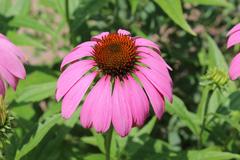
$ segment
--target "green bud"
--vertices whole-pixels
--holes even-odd
[[[216,68],[210,68],[207,72],[202,78],[201,83],[200,81],[200,85],[207,86],[211,86],[213,88],[217,88],[215,87],[221,88],[226,87],[224,86],[228,83],[229,79],[228,75],[224,72]]]

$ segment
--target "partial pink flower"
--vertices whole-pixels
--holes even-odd
[[[8,83],[15,91],[19,80],[20,79],[24,79],[26,75],[25,69],[23,65],[24,57],[23,53],[12,43],[3,35],[0,32],[0,95],[4,97],[7,85]]]
[[[228,38],[227,43],[227,48],[229,48],[235,45],[240,43],[240,24],[238,24],[234,26],[227,34]],[[230,65],[229,74],[229,75],[231,79],[232,80],[236,80],[239,76],[240,78],[240,68],[239,64],[240,60],[240,53],[238,53],[238,55],[234,57]]]
[[[61,115],[68,120],[76,110],[81,101],[84,101],[80,114],[80,121],[84,128],[88,128],[93,127],[98,132],[102,133],[107,131],[112,125],[120,136],[126,136],[134,126],[142,126],[149,114],[149,105],[151,104],[156,115],[160,119],[164,112],[166,98],[171,102],[173,97],[172,90],[172,80],[169,73],[171,69],[161,56],[159,46],[151,41],[140,37],[132,37],[129,31],[120,29],[115,33],[104,32],[96,36],[92,37],[91,41],[85,42],[80,44],[69,53],[63,60],[61,67],[62,72],[57,83],[56,98],[59,102],[62,98],[62,110]]]

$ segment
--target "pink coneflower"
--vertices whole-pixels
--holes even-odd
[[[116,131],[121,136],[126,136],[134,126],[142,126],[149,113],[150,102],[156,115],[160,119],[164,111],[165,104],[164,97],[172,102],[172,80],[168,71],[170,68],[160,55],[159,47],[151,41],[140,37],[131,37],[130,32],[120,29],[115,33],[104,32],[96,36],[92,37],[91,41],[82,43],[72,50],[72,52],[65,57],[61,65],[62,70],[68,63],[69,65],[63,72],[59,78],[57,85],[56,98],[59,102],[63,97],[62,106],[62,117],[69,119],[87,92],[86,98],[83,104],[80,115],[80,121],[84,128],[94,127],[97,132],[106,132],[112,124]]]
[[[240,43],[240,24],[235,25],[230,31],[229,31],[227,35],[228,37],[227,44],[227,48],[229,48],[235,45]],[[240,53],[238,53],[233,59],[231,62],[229,71],[229,75],[232,80],[236,80],[240,75]]]
[[[6,89],[7,83],[15,90],[17,86],[19,79],[24,79],[26,75],[26,73],[23,65],[24,57],[22,52],[12,43],[3,35],[0,32],[0,96],[4,96]]]

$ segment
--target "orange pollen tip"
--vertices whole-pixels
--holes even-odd
[[[94,47],[94,51],[93,55],[99,69],[103,71],[104,74],[106,74],[110,75],[114,77],[118,76],[119,77],[123,77],[134,69],[134,65],[135,65],[137,59],[136,58],[137,53],[136,52],[136,48],[134,40],[130,37],[128,36],[115,33],[110,33],[110,34],[104,37],[100,40],[97,43]]]

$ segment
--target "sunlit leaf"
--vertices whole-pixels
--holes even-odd
[[[180,0],[154,0],[168,16],[177,24],[186,31],[193,35],[197,35],[194,32],[188,24],[185,19],[183,13],[182,9],[181,2]]]
[[[15,158],[15,160],[19,160],[25,155],[37,146],[43,138],[53,126],[62,121],[61,115],[59,114],[57,114],[47,119],[42,123],[40,122],[36,131],[34,135],[30,138],[28,143],[24,144],[17,152]]]

